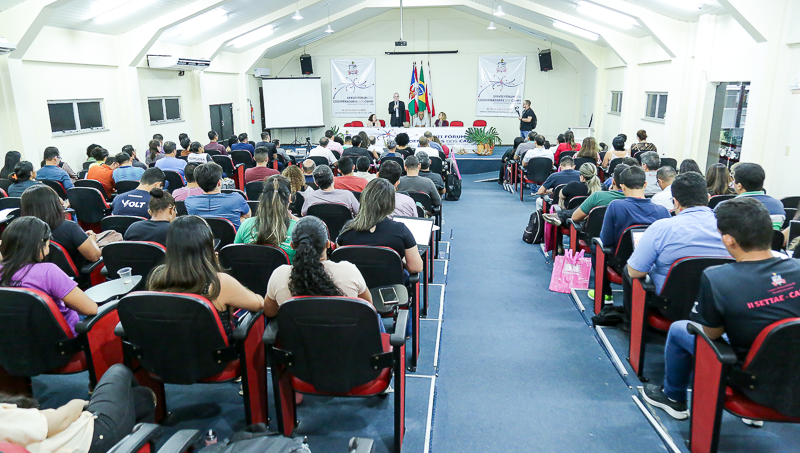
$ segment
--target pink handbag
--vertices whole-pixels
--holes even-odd
[[[584,257],[584,252],[582,249],[578,254],[571,250],[567,250],[563,256],[559,255],[555,260],[549,288],[552,292],[569,293],[571,289],[588,289],[591,270],[591,259]]]

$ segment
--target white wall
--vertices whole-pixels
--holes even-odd
[[[625,68],[621,67],[614,68],[606,69],[606,89],[602,95],[605,100],[604,110],[598,113],[605,116],[605,118],[602,130],[596,130],[596,138],[605,143],[611,148],[611,140],[622,131],[621,114],[611,113],[612,101],[612,91],[624,91],[624,86]],[[627,94],[623,92],[623,102]]]
[[[405,38],[408,42],[408,50],[458,50],[458,54],[385,56],[387,45],[396,39],[397,11],[388,12],[360,26],[340,32],[304,49],[311,55],[315,76],[321,76],[325,125],[341,125],[354,120],[366,121],[366,118],[332,118],[331,110],[330,58],[376,57],[376,77],[377,115],[388,122],[387,105],[397,91],[406,102],[413,62],[425,61],[425,82],[430,80],[427,70],[429,60],[433,82],[431,90],[437,112],[445,112],[450,120],[460,120],[469,126],[476,118],[477,65],[479,55],[510,54],[527,56],[525,98],[531,100],[538,119],[537,131],[546,134],[551,140],[571,126],[585,126],[594,109],[594,68],[580,53],[553,45],[553,70],[546,73],[539,70],[538,50],[548,48],[550,44],[507,29],[488,31],[485,22],[455,10],[440,8],[406,9],[405,16]],[[303,48],[293,53],[259,62],[257,67],[270,67],[274,77],[300,76],[299,56]],[[515,118],[491,118],[484,118],[499,131],[504,143],[511,143],[518,134],[519,121]],[[582,104],[584,95],[588,99],[587,115],[583,117]],[[294,139],[294,131],[283,132],[284,141]],[[322,133],[322,129],[313,131],[312,141],[316,141]]]

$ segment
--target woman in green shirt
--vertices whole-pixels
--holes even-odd
[[[291,234],[297,220],[289,211],[291,189],[289,180],[282,175],[274,175],[265,180],[256,215],[245,220],[241,225],[235,237],[235,243],[252,243],[264,245],[271,245],[279,247],[286,252],[291,262],[294,258],[295,253],[291,245]]]

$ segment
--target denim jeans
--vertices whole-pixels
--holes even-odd
[[[520,131],[520,134],[523,139],[527,138],[527,137],[530,132],[531,131]]]
[[[691,379],[694,362],[694,355],[695,336],[688,332],[687,327],[690,321],[684,320],[674,322],[669,328],[665,349],[665,364],[664,393],[670,398],[679,402],[687,401],[686,392]]]

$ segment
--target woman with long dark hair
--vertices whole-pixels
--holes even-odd
[[[573,158],[587,158],[592,159],[592,162],[596,165],[600,164],[599,154],[597,150],[597,145],[595,139],[592,137],[587,137],[583,139],[583,143],[579,150]]]
[[[36,173],[32,163],[27,161],[21,161],[14,166],[13,178],[13,182],[8,190],[8,197],[21,197],[23,192],[30,187],[42,183],[36,180]]]
[[[45,222],[37,218],[28,216],[19,218],[10,224],[3,233],[0,248],[2,259],[0,287],[17,287],[37,290],[46,293],[54,301],[73,333],[80,315],[93,315],[97,313],[97,304],[78,288],[76,283],[55,264],[42,262],[50,251],[51,229]]]
[[[148,290],[154,291],[195,294],[206,298],[216,307],[223,327],[230,338],[233,332],[232,313],[236,309],[244,309],[254,312],[262,309],[262,298],[246,288],[234,278],[222,271],[214,249],[214,239],[211,229],[203,218],[196,216],[183,216],[176,219],[171,225],[166,242],[167,251],[164,264],[157,267],[150,274],[147,284]]]
[[[730,186],[730,182],[731,178],[730,173],[726,165],[717,162],[707,169],[706,174],[706,179],[708,191],[710,196],[721,195],[735,194],[735,192]]]
[[[291,245],[291,235],[298,220],[288,211],[291,197],[291,186],[289,180],[285,177],[278,174],[267,178],[264,183],[263,191],[259,199],[258,209],[255,216],[243,221],[235,237],[235,243],[251,243],[278,246],[286,252],[291,262],[294,258],[295,252]]]
[[[157,187],[152,189],[149,193],[151,197],[149,202],[148,211],[150,219],[137,222],[131,225],[125,233],[124,239],[127,241],[145,241],[158,243],[166,247],[166,240],[169,230],[171,222],[175,220],[177,213],[176,205],[175,201],[170,193]]]
[[[60,198],[53,189],[45,185],[36,185],[31,187],[22,194],[21,201],[21,215],[35,217],[45,222],[51,230],[52,239],[64,248],[79,269],[89,262],[95,262],[101,258],[101,251],[97,244],[95,233],[91,230],[84,232],[76,222],[64,220],[64,209]]]
[[[160,158],[164,157],[164,155],[160,153],[160,141],[153,139],[148,144],[148,153],[146,157],[146,163],[148,166],[155,163]]]
[[[400,257],[405,259],[405,267],[411,273],[423,272],[423,264],[414,237],[406,226],[389,218],[395,210],[395,188],[389,181],[383,178],[377,178],[367,184],[361,195],[359,212],[354,219],[346,223],[339,235],[337,242],[341,245],[381,246],[390,248],[397,252]]]
[[[291,265],[282,265],[273,272],[268,283],[267,293],[264,302],[264,315],[273,318],[278,312],[279,306],[289,299],[296,296],[335,296],[358,297],[372,303],[372,298],[363,277],[356,266],[346,261],[336,263],[327,259],[328,233],[326,226],[318,217],[307,216],[300,219],[293,230],[291,246],[295,251],[295,258]]]
[[[678,173],[683,174],[691,171],[696,172],[702,174],[699,165],[692,159],[684,159],[680,164]]]
[[[10,175],[14,173],[14,169],[16,165],[20,162],[21,158],[21,154],[17,151],[8,151],[5,156],[5,162],[3,167],[0,171],[0,179],[10,179]]]
[[[559,144],[556,150],[554,157],[556,163],[560,162],[560,156],[561,152],[566,151],[576,151],[576,152],[581,150],[581,145],[575,142],[574,134],[570,129],[563,134],[563,143],[559,139]]]

